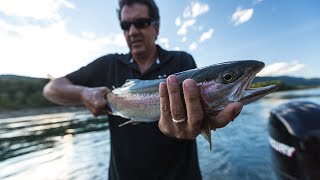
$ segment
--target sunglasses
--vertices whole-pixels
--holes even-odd
[[[133,25],[137,28],[140,29],[145,28],[151,25],[156,23],[156,21],[152,19],[148,18],[139,18],[141,19],[136,19],[136,20],[131,22],[129,21],[122,21],[120,24],[122,30],[127,31],[130,29],[131,25]]]

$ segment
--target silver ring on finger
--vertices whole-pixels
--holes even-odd
[[[175,123],[181,123],[185,121],[186,119],[185,118],[179,119],[172,118],[172,121]]]

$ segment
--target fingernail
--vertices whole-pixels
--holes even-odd
[[[177,82],[177,80],[175,76],[172,75],[171,74],[168,78],[169,83],[176,84]]]
[[[188,79],[184,81],[184,86],[187,88],[194,88],[195,86],[195,84],[193,80],[189,79]]]
[[[159,85],[159,91],[160,93],[164,93],[167,89],[166,88],[166,83],[165,82],[161,82]]]

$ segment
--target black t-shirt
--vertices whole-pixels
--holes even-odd
[[[158,122],[146,123],[140,123],[136,125],[130,124],[120,127],[117,126],[129,120],[127,119],[109,115],[109,121],[111,140],[111,145],[109,175],[109,180],[131,180],[135,179],[140,180],[146,179],[151,180],[157,179],[166,180],[187,179],[194,180],[201,179],[198,161],[196,142],[195,140],[180,140],[166,136],[158,129]],[[164,78],[171,74],[190,69],[195,68],[196,65],[191,55],[180,51],[166,51],[157,45],[159,55],[157,60],[145,73],[141,74],[136,63],[132,59],[130,54],[111,54],[101,57],[84,67],[66,76],[69,80],[75,84],[91,87],[106,86],[110,88],[119,87],[128,79],[142,79],[147,80],[160,78]]]

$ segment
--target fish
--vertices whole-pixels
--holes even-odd
[[[193,79],[200,90],[201,103],[205,118],[201,127],[201,133],[205,139],[209,142],[210,151],[212,148],[210,121],[229,104],[235,102],[240,102],[245,105],[253,102],[276,90],[279,86],[275,84],[259,88],[251,88],[250,86],[256,74],[262,70],[265,66],[264,62],[256,60],[241,60],[237,61],[230,61],[180,72],[175,74],[180,87],[185,79]],[[131,120],[121,125],[132,123],[154,122],[160,120],[160,107],[159,84],[166,81],[166,77],[161,79],[149,80],[129,79],[120,87],[114,88],[111,93],[106,94],[107,106],[111,110],[111,115],[120,116]],[[181,90],[182,98],[183,95]]]

